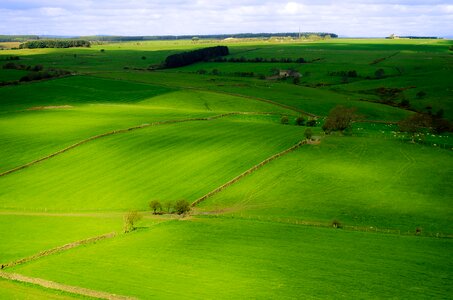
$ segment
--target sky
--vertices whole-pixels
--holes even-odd
[[[186,35],[276,32],[296,32],[300,30],[304,32],[331,32],[341,36],[360,37],[383,37],[393,33],[397,35],[440,36],[453,36],[453,0],[434,0],[430,1],[412,0],[346,0],[342,1],[324,0],[296,0],[290,1],[268,0],[199,0],[195,1],[183,0],[0,0],[0,34],[25,34],[74,36],[83,35]]]

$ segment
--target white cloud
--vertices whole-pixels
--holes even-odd
[[[150,1],[142,0],[80,0],[74,1],[62,0],[58,1],[36,0],[1,0],[0,5],[0,32],[4,34],[51,34],[74,35],[113,34],[121,35],[198,34],[247,32],[278,32],[297,31],[300,26],[303,31],[324,31],[353,36],[385,36],[392,32],[403,35],[450,35],[453,31],[453,6],[450,0],[434,0],[430,1],[414,0],[351,0],[347,1],[319,0],[315,2],[307,0],[274,1],[266,0],[232,0],[227,2],[216,0],[154,0]]]

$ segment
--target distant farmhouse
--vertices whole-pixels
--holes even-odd
[[[281,78],[285,78],[290,77],[299,78],[303,76],[298,72],[293,70],[279,70],[279,77]]]

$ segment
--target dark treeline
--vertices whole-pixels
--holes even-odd
[[[229,54],[229,49],[225,46],[217,46],[215,47],[210,47],[171,55],[166,58],[165,63],[165,67],[169,68],[173,68],[180,67],[192,64],[198,62],[203,61],[207,61],[215,57],[221,56],[225,56]]]
[[[24,43],[19,46],[20,49],[29,48],[31,49],[36,48],[60,48],[81,47],[90,47],[91,45],[89,41],[85,40],[68,40],[64,39],[66,40],[41,40],[29,41]]]
[[[213,59],[210,61],[217,62],[223,62],[244,63],[244,62],[259,63],[306,63],[305,59],[303,58],[291,59],[293,58],[269,58],[271,59],[259,57],[253,58],[247,58],[243,57],[237,58],[232,57],[230,58],[218,57]]]
[[[9,62],[3,65],[3,69],[10,69],[17,70],[30,71],[18,80],[14,81],[6,81],[0,82],[0,86],[11,85],[17,84],[20,82],[27,82],[46,79],[55,78],[70,75],[71,73],[70,71],[58,69],[50,68],[46,69],[41,65],[37,65],[33,66],[21,64],[17,64],[13,62]]]
[[[355,70],[352,70],[348,71],[334,71],[328,72],[328,75],[331,76],[345,76],[354,78],[358,76],[357,71]]]
[[[0,42],[24,42],[28,40],[35,40],[39,39],[39,36],[33,35],[0,35]]]
[[[439,39],[439,37],[421,36],[400,36],[400,38],[413,39]]]

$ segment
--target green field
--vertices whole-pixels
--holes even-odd
[[[448,48],[452,40],[333,39],[316,41],[279,41],[254,39],[234,41],[156,41],[95,44],[90,48],[1,50],[0,64],[11,56],[19,56],[17,63],[72,71],[67,77],[0,86],[0,264],[6,264],[50,249],[113,232],[117,236],[71,248],[0,270],[75,287],[71,293],[0,277],[0,299],[55,299],[84,298],[83,289],[143,299],[325,299],[450,299],[453,292],[453,186],[453,136],[450,132],[412,136],[400,132],[396,123],[417,111],[435,113],[442,109],[444,118],[453,121],[452,89],[453,57]],[[149,66],[161,63],[169,54],[222,44],[231,48],[228,58],[305,59],[308,63],[256,62],[202,62],[175,69],[148,70]],[[153,215],[148,204],[152,200],[193,202],[257,165],[261,167],[194,206],[185,217],[174,214]],[[330,110],[338,104],[356,108],[360,118],[347,133],[326,135],[321,127]],[[304,131],[309,127],[294,125],[297,117],[318,120],[312,130],[316,142],[307,143],[261,166],[261,162],[305,140]],[[133,232],[123,233],[123,215],[136,210],[143,216]],[[273,69],[295,69],[302,75],[299,81],[271,78]],[[19,80],[27,71],[0,69],[0,82]],[[340,75],[355,70],[358,76],[350,77]],[[289,116],[289,124],[281,124],[282,116]],[[376,75],[381,68],[385,75]],[[408,100],[409,107],[400,104]]]

